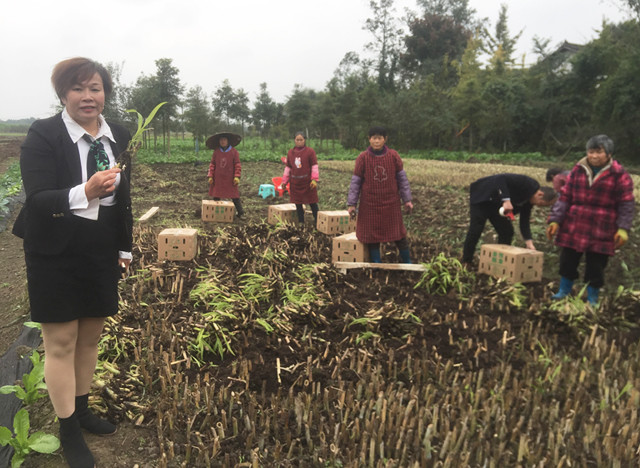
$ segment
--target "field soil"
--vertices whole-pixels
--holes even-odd
[[[544,212],[534,212],[534,242],[546,253],[543,281],[516,287],[445,261],[440,277],[457,277],[464,288],[445,287],[441,294],[425,288],[421,272],[356,270],[340,273],[331,264],[332,238],[314,229],[310,212],[305,225],[267,225],[268,206],[288,199],[258,197],[258,186],[283,173],[280,163],[244,163],[240,188],[246,215],[232,224],[202,223],[200,205],[206,194],[206,164],[134,165],[133,188],[135,218],[157,205],[161,210],[147,223],[136,227],[132,275],[122,282],[122,312],[108,324],[101,357],[110,364],[99,366],[91,404],[120,426],[111,438],[86,437],[100,467],[259,466],[365,466],[495,466],[563,465],[569,461],[581,466],[607,466],[613,458],[625,467],[637,462],[636,447],[622,438],[602,443],[608,431],[630,431],[638,405],[637,323],[640,318],[639,296],[631,290],[640,267],[635,233],[623,253],[612,260],[607,273],[608,286],[598,313],[582,308],[579,318],[570,308],[551,310],[549,298],[557,284],[557,253],[544,239]],[[413,262],[431,264],[440,256],[458,259],[467,225],[468,195],[464,189],[412,182],[415,212],[405,217]],[[6,230],[0,233],[0,286],[0,352],[17,337],[28,314],[22,244]],[[188,262],[162,262],[157,259],[156,235],[166,227],[198,227],[197,258]],[[321,160],[320,210],[343,210],[351,173],[348,166],[325,169]],[[58,434],[50,403],[43,398],[30,411],[32,428]],[[29,456],[23,467],[64,467],[60,454]],[[18,140],[0,144],[0,162],[17,157]],[[384,262],[399,261],[394,244],[383,247]],[[496,242],[489,225],[482,241]],[[217,314],[227,310],[233,318]]]

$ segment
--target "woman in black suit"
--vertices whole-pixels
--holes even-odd
[[[116,166],[116,159],[126,148],[131,136],[125,128],[105,121],[101,114],[106,99],[112,91],[112,81],[106,69],[94,61],[84,58],[73,58],[56,64],[51,80],[65,110],[53,117],[34,122],[21,148],[20,164],[26,201],[12,232],[23,238],[32,321],[41,322],[45,354],[45,379],[52,404],[60,422],[60,438],[65,458],[72,468],[95,467],[94,457],[84,441],[81,429],[98,434],[113,434],[116,426],[94,415],[88,408],[88,396],[97,360],[99,342],[106,317],[116,314],[118,307],[117,287],[121,269],[127,269],[131,261],[132,219],[129,185],[130,166],[122,170]]]
[[[476,247],[488,219],[498,233],[498,243],[510,245],[513,239],[514,231],[511,220],[515,214],[519,214],[519,226],[527,249],[536,250],[532,238],[530,226],[530,218],[533,206],[550,206],[555,202],[557,195],[551,187],[541,187],[537,181],[529,176],[518,174],[502,173],[478,179],[470,185],[470,225],[464,242],[462,262],[468,264],[472,263]],[[503,208],[504,215],[500,214],[499,208]]]

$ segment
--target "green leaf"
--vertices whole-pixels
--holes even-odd
[[[148,125],[153,119],[158,111],[163,105],[167,103],[166,101],[158,104],[150,113],[145,121],[144,127],[148,126]]]
[[[11,464],[11,468],[17,468],[21,466],[24,461],[26,457],[26,454],[16,450],[13,457],[12,456]]]
[[[41,324],[36,322],[28,321],[23,323],[23,325],[30,328],[34,328],[41,329]]]
[[[12,434],[11,430],[6,427],[2,426],[0,426],[0,445],[4,446],[8,444],[12,438]]]
[[[17,442],[23,447],[27,446],[27,443],[30,426],[28,413],[26,409],[22,408],[16,414],[14,418],[14,430],[16,437]]]
[[[14,385],[6,385],[1,387],[0,388],[0,394],[9,394],[19,391],[17,390],[22,388],[21,387]]]
[[[52,453],[56,451],[60,446],[60,442],[58,438],[52,435],[43,433],[39,431],[33,434],[29,439],[28,447],[32,450],[41,453]]]

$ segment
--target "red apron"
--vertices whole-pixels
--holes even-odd
[[[209,187],[209,195],[218,198],[229,198],[234,199],[240,197],[238,186],[232,184],[234,177],[240,177],[241,173],[241,166],[238,153],[235,148],[231,148],[228,152],[224,152],[219,148],[214,151],[209,168],[208,177],[213,177],[213,185]]]
[[[312,166],[317,165],[317,157],[314,150],[306,146],[301,148],[294,148],[289,151],[287,157],[287,165],[290,169],[290,199],[291,203],[302,204],[318,203],[318,197],[317,188],[310,188]]]
[[[356,237],[360,242],[367,243],[393,242],[406,237],[406,230],[402,220],[401,201],[396,176],[397,172],[403,170],[402,160],[395,150],[389,149],[385,154],[378,156],[366,151],[357,157],[354,174],[363,179],[361,189],[357,219]]]

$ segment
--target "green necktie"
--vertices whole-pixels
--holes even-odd
[[[94,139],[87,134],[84,134],[82,138],[90,144],[89,151],[87,157],[87,181],[96,172],[105,170],[109,168],[109,159],[107,154],[101,141]]]

